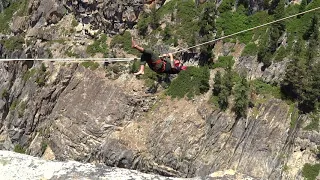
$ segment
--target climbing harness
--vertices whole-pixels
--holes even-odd
[[[159,59],[154,62],[150,60],[146,62],[149,62],[147,63],[153,64],[150,66],[152,67],[150,68],[156,72],[161,73],[165,71],[166,63],[164,60],[160,59]],[[155,68],[157,64],[159,64],[162,63],[161,69],[157,69]]]

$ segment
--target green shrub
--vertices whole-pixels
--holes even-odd
[[[9,7],[5,8],[3,12],[1,13],[0,14],[0,33],[8,33],[9,29],[9,23],[12,19],[14,13],[17,13],[18,16],[26,15],[27,5],[28,1],[26,0],[18,0],[17,2],[13,2]]]
[[[114,48],[115,47],[119,47],[121,48],[128,53],[136,55],[140,54],[139,53],[139,52],[131,47],[131,36],[130,32],[126,31],[123,35],[117,34],[119,35],[114,36],[111,42],[110,46]]]
[[[260,79],[256,79],[256,80],[251,81],[251,86],[255,91],[258,94],[266,95],[268,94],[273,96],[273,97],[281,99],[282,98],[282,94],[279,86],[275,86],[264,82],[264,81]]]
[[[29,69],[23,76],[23,78],[24,82],[25,82],[35,75],[37,71],[37,70],[33,68],[34,69]]]
[[[73,19],[72,22],[72,26],[75,27],[79,25],[79,22],[75,19]]]
[[[235,62],[236,61],[234,61],[232,56],[220,56],[219,55],[218,60],[217,62],[213,64],[213,68],[227,68],[230,63],[231,67],[232,67]]]
[[[166,94],[174,98],[182,98],[186,96],[190,99],[196,95],[202,94],[208,91],[209,89],[209,76],[210,76],[208,67],[194,67],[190,66],[187,70],[183,71],[180,72],[177,78],[173,80],[168,89],[166,92]]]
[[[228,12],[232,10],[235,4],[235,1],[233,0],[226,0],[222,1],[222,2],[218,8],[218,10],[221,14],[222,13]]]
[[[130,73],[134,73],[139,71],[140,67],[140,61],[136,60],[134,60],[131,66]]]
[[[25,150],[21,145],[17,144],[16,146],[15,144],[14,151],[14,152],[21,153],[21,154],[25,154]]]
[[[64,53],[69,57],[74,57],[79,58],[80,56],[72,51],[71,48],[68,48],[66,52]],[[89,49],[89,51],[90,51],[90,50]]]
[[[19,118],[23,117],[26,107],[27,103],[26,105],[26,102],[22,101],[21,103],[20,101],[18,112],[18,116]]]
[[[175,20],[176,23],[172,31],[173,38],[175,35],[176,37],[171,39],[165,43],[170,44],[172,40],[174,44],[176,44],[175,39],[180,39],[184,41],[184,42],[188,42],[188,45],[194,45],[194,43],[192,44],[194,37],[194,32],[199,32],[199,26],[197,20],[201,11],[201,7],[196,7],[194,1],[192,0],[174,0],[170,1],[160,8],[157,12],[158,13],[160,18],[164,18],[165,15],[170,15],[172,20]],[[171,13],[174,12],[176,13]]]
[[[37,74],[36,80],[35,81],[38,85],[39,86],[41,87],[45,85],[46,79],[46,78],[48,74],[46,71],[47,70],[46,66],[42,63],[40,69],[38,69]]]
[[[214,95],[210,97],[209,102],[211,104],[215,106],[215,107],[219,107],[218,98],[218,96]]]
[[[247,29],[251,27],[252,25],[250,20],[249,22],[249,17],[244,14],[239,13],[235,12],[226,12],[222,14],[221,13],[221,17],[217,19],[217,27],[222,28],[219,30],[224,32],[224,35],[228,35]],[[253,36],[253,32],[247,32],[246,33],[242,33],[242,34],[237,36],[240,42],[246,43],[250,42]]]
[[[107,39],[107,36],[104,34],[102,34],[99,39],[98,39],[92,44],[88,46],[87,47],[86,53],[87,51],[87,53],[92,55],[93,56],[97,53],[102,53],[105,57],[108,56],[108,52],[107,41],[106,43]]]
[[[18,100],[14,100],[11,104],[9,110],[11,111],[15,110],[17,106],[19,103],[19,101]]]
[[[20,16],[27,16],[28,14],[28,10],[27,12],[28,8],[28,5],[29,1],[27,0],[20,0],[19,9],[16,13],[18,13],[15,15]]]
[[[145,84],[147,87],[152,87],[154,86],[156,81],[158,81],[158,77],[162,75],[160,75],[158,74],[152,70],[147,66],[145,66],[145,70],[143,75],[141,77],[143,80],[144,78]]]
[[[86,62],[82,62],[81,65],[86,68],[88,68],[92,70],[95,70],[99,67],[99,63],[91,61],[84,61]]]
[[[319,128],[320,114],[318,113],[319,114],[315,113],[313,113],[310,115],[311,119],[310,125],[309,123],[304,129],[305,130],[314,130],[319,132]]]
[[[253,56],[257,55],[258,49],[257,45],[254,43],[250,43],[246,45],[242,53],[242,56]]]
[[[1,98],[7,97],[9,94],[8,95],[8,90],[7,89],[3,89],[1,93]]]
[[[296,125],[297,121],[299,117],[299,112],[297,108],[296,109],[296,105],[297,104],[293,103],[290,105],[289,112],[287,113],[291,114],[290,128],[294,128]]]
[[[280,62],[288,55],[285,48],[282,46],[277,50],[277,52],[274,59],[275,62]]]
[[[302,174],[305,179],[308,180],[316,180],[316,178],[319,174],[320,170],[320,164],[316,164],[312,165],[308,163],[304,165],[302,170]]]
[[[247,81],[245,77],[242,77],[240,81],[240,82],[235,83],[234,94],[234,105],[233,109],[237,117],[246,117],[246,113],[249,103],[249,97],[248,99],[249,93],[249,87]]]
[[[150,17],[149,19],[148,14],[144,13],[142,13],[138,21],[137,26],[137,27],[139,34],[140,35],[144,36],[147,35],[148,28],[150,21]]]
[[[284,172],[288,172],[290,168],[287,164],[285,164],[282,169]]]
[[[8,39],[4,40],[2,40],[3,42],[3,44],[5,48],[6,49],[10,51],[13,51],[17,49],[22,49],[24,41],[23,37],[19,35],[17,36],[13,36]]]
[[[47,143],[43,141],[41,143],[41,151],[42,153],[40,154],[43,154],[47,148],[48,147],[48,143]]]

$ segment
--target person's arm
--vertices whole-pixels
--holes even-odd
[[[173,54],[171,53],[168,54],[170,58],[170,63],[172,68],[175,67],[174,64]]]
[[[137,72],[133,74],[136,75],[144,74],[144,65],[140,65],[140,70]]]
[[[164,57],[168,57],[170,55],[166,54],[161,54],[163,55],[159,57],[161,58]]]

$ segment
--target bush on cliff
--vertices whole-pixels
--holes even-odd
[[[189,68],[185,71],[181,71],[176,79],[173,80],[166,93],[168,95],[174,98],[182,98],[186,96],[189,98],[195,97],[193,96],[197,95],[202,94],[208,91],[209,89],[209,79],[210,75],[208,67],[187,67]]]

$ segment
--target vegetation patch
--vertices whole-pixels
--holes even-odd
[[[17,49],[22,49],[24,41],[23,37],[20,35],[16,36],[13,36],[8,39],[4,40],[2,40],[2,42],[5,48],[6,49],[10,51],[13,51]]]
[[[116,62],[118,63],[112,63],[107,65],[106,70],[105,69],[106,75],[104,75],[110,79],[116,79],[124,72],[126,72],[127,68],[126,64],[124,63]]]
[[[139,52],[131,47],[131,36],[130,32],[126,31],[121,35],[119,34],[113,37],[112,41],[111,42],[110,46],[114,48],[116,47],[121,48],[128,53],[136,55],[140,54],[139,53]]]
[[[305,179],[308,180],[316,180],[316,178],[319,174],[320,170],[320,164],[316,164],[312,165],[308,163],[304,165],[302,170],[302,174]]]
[[[81,65],[86,68],[88,68],[92,70],[95,70],[99,67],[99,63],[91,61],[84,61],[86,62],[82,62]]]
[[[214,95],[212,95],[209,100],[209,103],[215,106],[215,107],[219,107],[218,98],[218,96]]]
[[[74,57],[78,58],[81,57],[77,54],[73,52],[71,48],[68,48],[66,52],[64,53],[69,57]]]
[[[310,116],[311,120],[310,124],[309,124],[303,129],[306,130],[314,130],[319,132],[320,129],[319,128],[320,114],[315,112],[313,114],[312,112]]]
[[[9,94],[7,89],[3,89],[1,93],[1,98],[4,98],[8,96]]]
[[[15,144],[14,151],[14,152],[21,153],[21,154],[25,154],[26,151],[21,145],[17,144],[16,146]]]
[[[108,51],[109,53],[108,48],[106,40],[107,42],[107,36],[104,34],[102,34],[99,39],[98,39],[92,44],[88,46],[87,47],[86,53],[87,51],[87,53],[92,55],[93,56],[97,53],[102,53],[106,58],[108,55]]]
[[[276,98],[280,99],[282,98],[282,94],[280,88],[281,87],[276,86],[266,83],[262,80],[261,79],[258,79],[251,81],[250,84],[254,91],[258,94],[267,95],[267,94],[271,95]]]
[[[276,62],[280,62],[288,55],[285,48],[282,46],[277,50],[274,60]]]
[[[147,66],[145,66],[145,70],[143,75],[141,77],[145,82],[145,84],[146,86],[151,88],[151,87],[155,86],[155,82],[158,82],[160,78],[161,78],[165,75],[162,75],[158,74],[152,70]]]
[[[48,74],[46,66],[42,63],[40,69],[37,70],[37,76],[35,81],[38,85],[39,86],[41,87],[45,85],[46,79],[46,78]]]
[[[256,56],[258,52],[258,48],[256,44],[254,43],[250,43],[246,45],[242,53],[242,56]]]
[[[232,67],[235,62],[233,59],[233,56],[219,56],[218,59],[218,61],[213,64],[213,68],[222,68],[226,69],[229,65],[230,66]]]
[[[20,102],[18,110],[18,116],[19,118],[23,117],[25,110],[27,105],[26,102],[22,101],[23,102]]]
[[[132,64],[130,69],[130,73],[134,73],[139,71],[140,67],[140,61],[136,60],[134,60]]]
[[[228,12],[223,13],[220,18],[217,19],[217,27],[219,27],[218,31],[223,31],[224,33],[224,35],[228,35],[247,29],[251,26],[252,26],[252,22],[249,21],[248,16],[245,16],[247,15],[241,13],[228,11]],[[252,30],[251,32],[247,32],[242,34],[237,37],[242,43],[249,43],[252,39],[253,35]]]
[[[75,27],[79,25],[79,22],[75,19],[73,19],[72,22],[72,26]]]
[[[48,147],[48,143],[44,141],[42,141],[41,144],[41,151],[42,153],[40,154],[43,154],[47,148]]]
[[[288,113],[292,115],[291,116],[290,127],[293,128],[296,126],[297,121],[299,117],[299,112],[297,108],[296,109],[296,104],[294,103],[293,102],[290,106],[289,111]]]
[[[184,71],[181,71],[176,79],[174,79],[166,92],[166,94],[174,98],[182,98],[186,96],[190,99],[196,95],[202,94],[208,91],[209,89],[209,78],[210,76],[208,67],[191,67]]]
[[[11,111],[15,110],[18,104],[19,104],[19,100],[14,100],[11,104],[9,110],[10,111]]]
[[[15,13],[19,16],[26,15],[27,11],[27,6],[28,0],[17,0],[19,1],[13,2],[11,3],[9,7],[5,8],[3,12],[1,13],[0,14],[0,33],[8,33],[9,29],[9,22],[11,21],[14,14]]]

